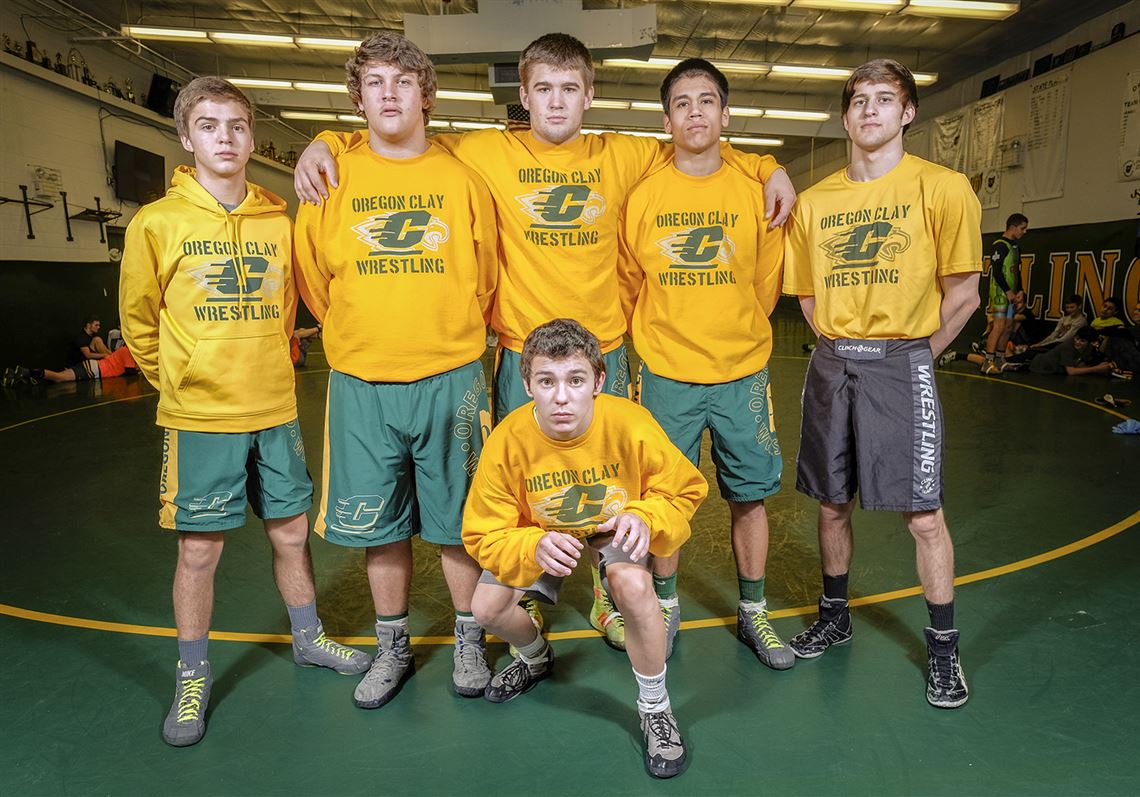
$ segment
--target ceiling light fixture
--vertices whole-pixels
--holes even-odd
[[[338,121],[338,115],[333,113],[326,113],[303,111],[281,111],[279,115],[284,119],[304,120],[315,121]]]
[[[778,147],[784,145],[784,140],[779,138],[754,137],[748,136],[729,136],[727,140],[733,144],[761,146]]]
[[[441,99],[474,101],[485,102],[494,102],[493,95],[489,92],[458,90],[438,89],[436,93],[437,98]]]
[[[353,50],[360,45],[360,41],[351,39],[323,38],[319,37],[295,37],[294,41],[298,47],[307,49],[328,50]]]
[[[287,80],[280,80],[256,78],[234,77],[229,77],[225,79],[235,86],[245,88],[286,89],[291,89],[293,86],[292,82]]]
[[[765,109],[764,114],[764,118],[797,121],[827,121],[831,118],[831,114],[827,112],[789,109]],[[740,113],[734,108],[733,113]]]
[[[899,10],[906,5],[906,0],[792,0],[791,5],[796,8],[809,8],[827,10],[872,12],[880,12],[887,13]]]
[[[295,47],[294,40],[292,36],[231,32],[209,32],[209,38],[216,42],[231,43],[235,44],[280,47]]]
[[[903,13],[913,15],[950,17],[999,20],[1007,18],[1019,11],[1020,2],[991,2],[980,0],[910,0]]]
[[[313,92],[336,93],[347,94],[348,90],[346,84],[337,83],[298,81],[293,81],[292,85],[294,89]]]
[[[122,26],[120,30],[126,36],[139,39],[189,41],[197,41],[201,43],[212,43],[206,31],[152,27],[146,26]]]

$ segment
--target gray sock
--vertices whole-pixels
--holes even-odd
[[[180,661],[191,667],[207,660],[208,634],[199,639],[191,640],[186,640],[178,639],[178,648]]]
[[[287,606],[289,616],[292,629],[295,632],[304,629],[312,629],[320,623],[316,609],[316,601],[314,600],[306,604],[299,606]]]
[[[529,664],[537,664],[546,658],[546,653],[548,649],[548,643],[541,634],[536,634],[535,640],[528,644],[517,647],[520,657]]]

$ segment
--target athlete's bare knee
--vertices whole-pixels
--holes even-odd
[[[828,529],[845,526],[850,522],[854,509],[854,500],[841,504],[836,504],[824,502],[820,502],[819,519],[820,525]]]
[[[653,588],[652,579],[649,571],[639,565],[631,564],[620,564],[607,567],[606,575],[611,593],[620,608],[637,606],[643,603],[653,595]]]
[[[948,534],[943,518],[942,512],[937,510],[906,514],[906,525],[917,541],[932,542],[943,536]]]
[[[178,564],[179,569],[201,572],[212,571],[217,565],[223,548],[224,538],[221,533],[182,533],[179,543]]]
[[[517,602],[514,595],[514,590],[489,584],[480,584],[476,588],[471,601],[472,613],[476,621],[480,626],[493,628],[501,627]]]

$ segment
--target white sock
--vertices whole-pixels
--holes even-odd
[[[667,598],[663,598],[659,597],[657,598],[659,606],[673,608],[679,606],[679,596],[675,595],[673,597]]]
[[[670,709],[670,702],[666,687],[666,667],[659,674],[654,676],[643,675],[635,670],[633,671],[638,685],[639,695],[637,702],[638,711],[642,714],[665,711]]]
[[[766,611],[766,599],[758,602],[742,600],[739,601],[739,608],[745,612],[760,611]]]

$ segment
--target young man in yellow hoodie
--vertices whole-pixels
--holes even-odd
[[[780,490],[782,460],[773,417],[768,362],[772,348],[772,329],[768,318],[779,296],[783,250],[782,230],[763,224],[764,200],[759,186],[721,159],[720,135],[729,118],[728,83],[724,75],[705,59],[687,59],[672,69],[661,84],[665,131],[673,136],[675,153],[673,164],[652,174],[633,189],[622,213],[619,268],[623,303],[637,350],[641,356],[640,400],[694,465],[699,463],[702,435],[708,428],[721,492],[730,507],[732,544],[739,578],[738,636],[766,666],[780,670],[792,667],[795,658],[769,623],[764,592],[769,531],[764,500]],[[667,625],[669,653],[681,619],[676,587],[677,556],[654,560],[654,584]]]
[[[291,225],[282,199],[245,180],[245,167],[254,148],[252,108],[242,92],[218,77],[193,79],[179,94],[174,112],[182,146],[194,155],[195,168],[177,167],[167,196],[142,208],[128,226],[120,279],[120,309],[124,339],[143,374],[159,392],[157,422],[164,430],[160,492],[160,526],[180,532],[173,596],[179,651],[175,698],[163,727],[163,739],[174,747],[191,745],[202,739],[212,678],[206,647],[213,605],[213,581],[226,531],[244,526],[247,499],[263,522],[273,550],[273,573],[290,615],[295,663],[329,667],[345,675],[366,671],[371,657],[326,638],[316,611],[306,512],[312,502],[312,483],[305,465],[288,344],[295,318],[296,298],[292,276]]]
[[[436,76],[431,60],[414,44],[398,34],[383,33],[367,37],[346,65],[349,95],[372,133],[337,156],[342,183],[322,206],[305,205],[298,212],[295,249],[301,295],[322,325],[325,350],[330,366],[323,487],[316,531],[334,544],[366,548],[366,566],[375,609],[378,652],[372,668],[355,689],[354,700],[360,708],[377,709],[394,697],[415,668],[408,629],[408,597],[412,571],[412,535],[441,546],[442,567],[456,613],[453,687],[463,697],[481,696],[491,675],[485,659],[485,634],[472,618],[470,602],[480,570],[461,545],[462,507],[491,419],[481,358],[498,272],[494,203],[480,177],[426,138],[425,129],[435,100]]]
[[[484,178],[495,200],[503,258],[502,271],[491,324],[499,341],[494,379],[494,408],[497,421],[528,400],[518,368],[522,342],[533,328],[555,317],[577,319],[600,338],[607,371],[606,393],[629,397],[632,382],[623,337],[626,327],[616,285],[618,212],[631,188],[644,176],[668,163],[673,149],[653,139],[613,133],[582,134],[583,115],[594,99],[594,66],[590,52],[576,37],[554,32],[532,41],[519,56],[520,100],[530,113],[531,128],[524,131],[481,130],[459,135],[439,135],[432,139]],[[324,132],[304,151],[295,171],[295,186],[302,201],[320,203],[328,194],[325,180],[336,186],[339,174],[330,152],[339,152],[367,134],[340,134]],[[765,214],[774,227],[783,223],[796,201],[789,178],[774,158],[743,153],[724,145],[724,157],[764,186]],[[624,649],[624,623],[603,589],[594,567],[595,598],[589,621],[614,648]]]
[[[627,649],[639,690],[638,705],[645,742],[645,766],[652,776],[666,779],[682,772],[687,754],[666,693],[665,634],[649,571],[651,556],[672,556],[690,535],[689,520],[708,492],[704,477],[672,443],[646,410],[621,398],[601,394],[606,377],[598,339],[573,320],[559,318],[535,329],[526,339],[521,357],[521,376],[533,402],[514,411],[491,433],[473,483],[464,513],[463,542],[484,569],[472,603],[478,621],[515,647],[519,655],[493,678],[484,697],[498,704],[519,696],[552,673],[554,653],[518,602],[524,595],[555,603],[563,578],[571,574],[586,546],[599,557],[603,578],[627,620]]]

